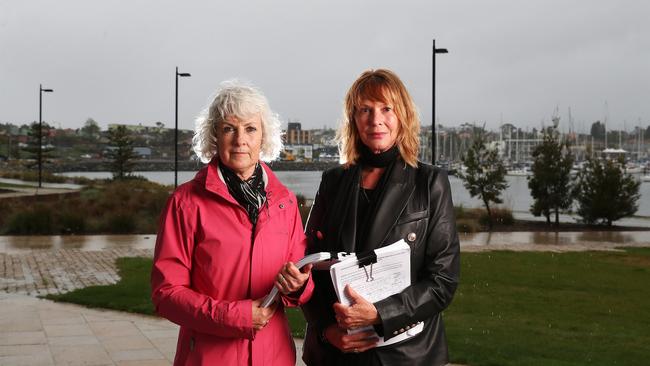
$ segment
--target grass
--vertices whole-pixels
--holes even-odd
[[[647,346],[650,342],[650,285],[650,248],[631,248],[621,252],[575,252],[571,253],[507,252],[463,253],[461,282],[452,305],[444,314],[452,362],[476,366],[513,365],[631,365],[647,365]],[[122,279],[118,284],[109,286],[96,286],[48,298],[87,305],[148,314],[154,313],[149,298],[149,275],[152,259],[136,258],[120,258],[117,263]],[[287,309],[293,336],[304,337],[304,319],[298,309]]]
[[[629,249],[625,252],[524,253],[506,252],[463,253],[461,283],[452,306],[444,313],[452,362],[479,365],[647,365],[647,346],[650,342],[650,286],[650,248]]]
[[[117,259],[116,263],[121,280],[115,285],[92,286],[59,295],[47,295],[46,298],[51,300],[74,303],[96,308],[105,308],[135,313],[140,313],[150,315],[155,315],[154,309],[150,299],[150,287],[149,280],[152,264],[151,258],[131,257]]]

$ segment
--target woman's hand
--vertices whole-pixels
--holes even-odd
[[[287,262],[282,268],[276,277],[275,285],[282,294],[287,295],[301,290],[309,278],[312,266],[312,264],[307,265],[301,270],[291,262]]]
[[[346,330],[332,323],[324,332],[324,336],[328,342],[343,352],[350,353],[355,353],[362,352],[375,347],[379,339],[376,334],[372,331],[361,332],[352,334],[348,334]]]
[[[259,331],[265,327],[268,323],[273,315],[278,305],[276,301],[268,307],[259,307],[264,299],[262,297],[261,299],[253,300],[252,305],[252,319],[253,327],[255,331]]]
[[[333,306],[339,326],[345,329],[351,329],[380,323],[380,319],[376,307],[371,303],[366,300],[352,289],[348,284],[345,289],[347,291],[348,297],[352,300],[352,304],[349,307],[337,302]]]

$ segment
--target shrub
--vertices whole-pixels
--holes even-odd
[[[64,234],[80,234],[85,232],[86,226],[86,222],[85,217],[82,212],[70,210],[71,209],[65,209],[57,214],[57,226],[59,231]]]
[[[462,205],[460,206],[455,207],[455,216],[457,220],[460,219],[472,219],[477,220],[483,215],[485,215],[485,210],[480,208],[474,208],[468,209],[464,207]]]
[[[495,224],[502,225],[514,225],[514,218],[511,210],[504,208],[492,208],[492,219]],[[489,218],[485,210],[479,218],[479,223],[485,226],[489,226]]]
[[[112,233],[123,234],[134,233],[136,228],[136,222],[134,214],[128,211],[124,210],[117,210],[119,211],[112,212],[107,216],[103,227],[104,231]]]
[[[51,208],[40,204],[23,211],[19,211],[12,213],[7,222],[6,233],[11,234],[51,234],[53,227],[53,216]]]
[[[456,227],[458,232],[463,233],[473,233],[481,230],[479,223],[476,220],[472,219],[462,219],[458,220],[457,218],[456,223]]]

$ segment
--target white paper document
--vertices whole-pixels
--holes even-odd
[[[373,303],[400,292],[411,284],[410,253],[410,246],[401,240],[393,244],[375,250],[376,262],[363,265],[359,265],[360,261],[364,263],[365,259],[351,255],[330,267],[330,273],[336,293],[340,303],[349,306],[351,302],[345,290],[346,285],[350,285],[354,290],[368,301]],[[419,333],[423,328],[423,323],[419,323],[417,326],[387,341],[380,340],[378,347],[396,343]],[[374,330],[372,326],[355,329],[351,333],[370,330]]]
[[[315,263],[328,260],[331,258],[331,254],[328,252],[320,252],[318,253],[314,253],[306,256],[296,263],[295,265],[300,269],[306,265],[311,263]],[[274,286],[268,295],[264,299],[260,307],[267,307],[271,305],[277,298],[279,293],[278,288]]]

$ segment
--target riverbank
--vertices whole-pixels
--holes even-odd
[[[46,171],[55,173],[70,172],[105,172],[111,170],[110,162],[102,159],[83,159],[76,161],[60,161],[46,165]],[[274,171],[322,171],[337,166],[339,162],[309,162],[287,161],[274,161],[268,164]],[[174,160],[146,159],[134,160],[133,172],[145,171],[174,171],[175,164]],[[205,165],[199,161],[193,160],[191,161],[178,161],[178,167],[179,171],[197,171]],[[9,165],[3,162],[2,168],[6,171],[16,170]]]

